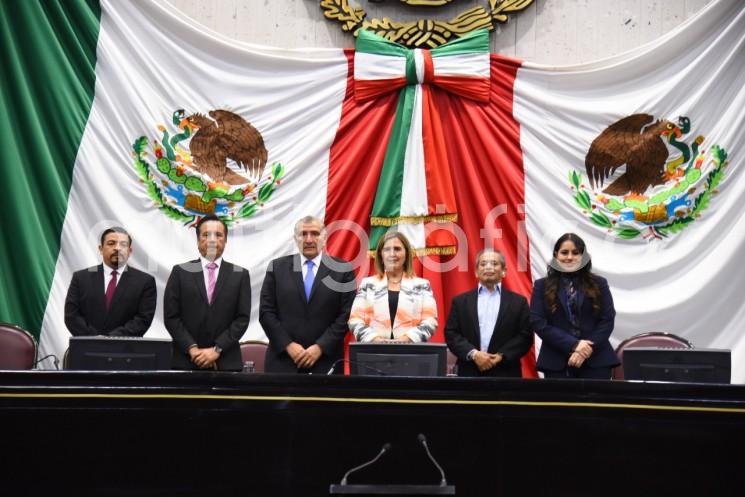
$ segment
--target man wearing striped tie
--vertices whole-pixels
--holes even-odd
[[[65,323],[72,336],[93,336],[97,335],[118,336],[142,336],[148,329],[153,319],[156,308],[156,287],[154,278],[150,275],[138,270],[126,263],[132,252],[132,240],[127,231],[120,227],[111,227],[102,232],[99,249],[102,259],[102,264],[75,272],[69,287],[64,307]]]
[[[240,370],[242,365],[239,341],[248,327],[251,305],[251,290],[249,273],[246,269],[226,261],[222,257],[228,238],[227,225],[215,215],[207,215],[197,223],[196,232],[200,257],[195,260],[174,266],[167,283],[164,298],[164,323],[173,340],[173,352],[172,365],[174,369],[199,369]]]

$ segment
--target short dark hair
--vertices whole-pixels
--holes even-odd
[[[223,225],[225,234],[226,241],[228,237],[228,229],[227,225],[224,220],[213,214],[208,214],[210,215],[205,216],[198,221],[196,227],[196,235],[199,240],[201,226],[205,223],[211,221],[215,221],[219,222]]]
[[[108,234],[115,233],[119,233],[127,235],[129,242],[130,248],[132,244],[132,239],[130,234],[123,228],[118,226],[112,226],[103,231],[100,238],[100,245],[103,246],[105,238]]]
[[[476,256],[475,261],[476,266],[478,266],[480,259],[484,254],[489,253],[493,253],[497,255],[500,261],[502,269],[506,269],[506,260],[504,254],[500,250],[493,248],[486,248],[479,251]]]

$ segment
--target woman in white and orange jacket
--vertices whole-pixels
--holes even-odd
[[[356,340],[360,342],[388,342],[392,343],[425,342],[431,337],[437,326],[437,308],[429,281],[415,276],[413,270],[413,255],[411,245],[402,233],[390,231],[379,240],[375,254],[376,275],[364,278],[361,282],[352,307],[348,325]]]

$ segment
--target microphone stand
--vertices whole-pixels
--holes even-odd
[[[341,363],[348,362],[351,366],[351,364],[355,364],[359,367],[361,367],[366,370],[374,372],[381,376],[386,376],[385,372],[379,369],[365,364],[347,360],[343,359],[337,359],[332,365],[326,374],[327,375],[332,375],[337,365]]]
[[[443,487],[447,485],[447,483],[444,471],[435,459],[431,453],[429,448],[427,442],[425,435],[420,432],[417,437],[418,441],[422,444],[429,458],[439,471],[441,476],[440,486]]]
[[[357,471],[374,463],[388,451],[392,448],[390,443],[385,443],[381,449],[381,450],[373,459],[353,468],[347,471],[341,480],[340,485],[343,486],[347,485],[347,480],[349,475]]]
[[[420,433],[417,437],[419,441],[424,447],[430,459],[440,472],[441,476],[441,480],[438,485],[406,484],[347,484],[347,478],[351,473],[369,465],[376,461],[390,448],[390,444],[385,444],[382,450],[374,459],[347,472],[342,479],[340,484],[331,484],[329,490],[329,495],[397,495],[402,496],[419,495],[426,496],[449,495],[455,495],[455,485],[448,485],[442,468],[434,458],[428,448],[425,436]]]

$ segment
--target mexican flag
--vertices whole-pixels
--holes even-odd
[[[164,2],[2,2],[4,68],[2,130],[4,172],[10,182],[3,228],[17,233],[16,237],[3,236],[1,320],[15,322],[40,336],[40,355],[64,356],[70,336],[64,324],[63,305],[73,271],[100,263],[97,247],[102,231],[112,225],[124,226],[134,239],[130,264],[155,276],[159,300],[156,317],[146,336],[168,337],[162,318],[162,297],[172,265],[198,257],[194,223],[208,212],[221,216],[231,226],[224,259],[250,269],[254,307],[247,338],[264,338],[258,319],[259,292],[269,260],[295,251],[293,223],[305,215],[325,216],[330,148],[337,132],[346,89],[349,57],[343,50],[279,50],[236,43],[195,24]],[[248,154],[243,145],[252,139],[262,145]],[[39,366],[53,367],[50,360]]]
[[[361,36],[357,50],[282,50],[231,41],[185,18],[166,3],[154,2],[5,2],[0,9],[3,66],[2,161],[7,188],[2,238],[0,320],[15,322],[40,336],[41,354],[62,356],[70,338],[63,321],[63,303],[73,270],[97,264],[99,234],[110,225],[123,225],[134,237],[131,264],[156,276],[159,308],[148,336],[165,337],[161,298],[171,266],[197,256],[193,223],[209,211],[222,216],[231,227],[225,258],[250,270],[255,304],[246,338],[264,338],[258,319],[258,293],[269,260],[295,251],[292,224],[307,213],[324,218],[331,232],[328,252],[355,262],[361,276],[370,272],[368,251],[382,231],[394,227],[410,234],[420,255],[418,270],[435,288],[441,325],[434,339],[440,340],[452,297],[475,286],[473,258],[484,246],[500,248],[508,259],[505,286],[529,297],[534,279],[543,276],[556,237],[573,230],[584,238],[593,257],[593,270],[609,279],[618,313],[613,343],[643,331],[670,331],[700,346],[733,350],[733,381],[745,381],[745,340],[738,331],[745,271],[736,259],[745,240],[738,202],[745,187],[741,173],[745,94],[744,48],[745,12],[737,2],[716,1],[690,22],[634,52],[578,67],[545,67],[488,53],[484,33],[474,33],[438,50],[412,52],[374,37]],[[251,156],[237,144],[258,135],[263,146]],[[524,361],[524,374],[534,374],[531,356]]]

